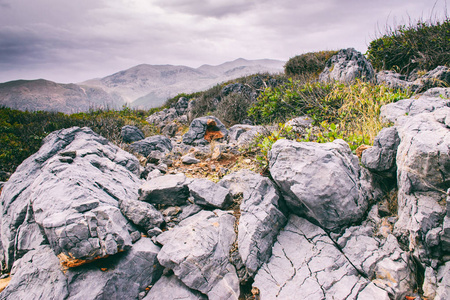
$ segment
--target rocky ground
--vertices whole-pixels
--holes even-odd
[[[250,153],[241,151],[263,127],[241,124],[227,129],[217,118],[210,116],[191,120],[189,131],[182,135],[174,125],[188,122],[189,103],[183,98],[172,108],[149,117],[149,121],[159,124],[162,130],[172,126],[170,134],[145,138],[137,128],[126,126],[121,132],[130,152],[117,147],[88,128],[70,128],[50,133],[40,150],[22,163],[3,187],[0,197],[2,208],[1,218],[2,272],[0,299],[345,299],[450,299],[450,88],[433,88],[420,96],[386,105],[381,116],[395,125],[380,132],[372,147],[364,151],[360,160],[343,140],[321,144],[278,140],[269,153],[268,177],[259,173]],[[301,119],[290,123],[300,127],[311,126],[310,122]]]

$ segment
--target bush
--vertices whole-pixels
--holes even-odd
[[[386,124],[382,123],[379,116],[381,106],[392,102],[411,97],[411,92],[388,88],[383,85],[376,85],[372,83],[357,81],[351,84],[332,82],[325,83],[315,82],[304,83],[297,81],[290,80],[289,83],[275,89],[269,88],[261,95],[258,101],[249,109],[249,114],[262,123],[285,122],[291,118],[306,114],[314,120],[315,128],[308,130],[306,135],[298,139],[302,141],[328,142],[340,138],[346,140],[349,144],[353,151],[362,144],[371,144],[378,133]]]
[[[40,111],[34,112],[13,110],[9,108],[0,107],[0,171],[14,172],[18,165],[40,148],[43,139],[50,133],[56,130],[76,126],[83,127],[88,126],[95,132],[103,136],[112,142],[121,145],[121,128],[125,125],[133,125],[139,127],[147,137],[158,133],[156,127],[149,125],[144,119],[149,115],[149,111],[139,110],[135,110],[125,107],[120,111],[108,110],[94,110],[84,113],[79,113],[70,115],[66,115],[62,113]]]
[[[284,68],[286,76],[291,77],[303,76],[308,75],[317,76],[324,70],[325,64],[331,57],[337,53],[337,51],[321,51],[317,52],[311,52],[296,56],[288,60],[285,65]]]
[[[450,67],[450,20],[447,16],[443,22],[435,21],[419,21],[414,24],[398,26],[396,29],[387,28],[385,34],[380,38],[373,40],[368,47],[367,56],[374,67],[379,70],[392,70],[404,74],[409,74],[413,69],[425,70],[429,71],[441,65],[445,65]]]

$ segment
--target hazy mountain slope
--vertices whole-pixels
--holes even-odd
[[[37,110],[56,111],[67,113],[72,113],[82,111],[86,111],[92,108],[118,108],[124,103],[120,96],[108,94],[100,88],[96,87],[81,86],[74,84],[61,84],[41,79],[37,80],[22,80],[12,81],[0,84],[0,105],[15,109],[35,111]]]
[[[147,108],[161,105],[165,100],[179,93],[189,93],[204,90],[218,83],[247,75],[264,72],[277,73],[283,71],[284,62],[275,60],[263,59],[265,60],[253,60],[237,59],[237,60],[216,66],[204,65],[196,69],[184,66],[162,65],[139,65],[103,78],[90,80],[84,82],[81,84],[100,87],[109,93],[113,92],[119,94],[125,101],[130,102],[132,107]]]

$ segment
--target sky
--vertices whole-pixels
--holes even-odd
[[[298,54],[322,50],[335,50],[352,47],[364,53],[370,41],[379,36],[387,25],[407,23],[411,20],[433,16],[443,20],[447,10],[447,0],[239,0],[0,0],[0,82],[21,79],[34,79],[43,78],[62,83],[79,82],[98,77],[103,77],[139,64],[160,64],[183,65],[197,68],[203,64],[216,65],[239,58],[252,59],[276,59],[285,61]]]

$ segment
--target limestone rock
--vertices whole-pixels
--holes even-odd
[[[205,300],[208,298],[206,296],[196,291],[190,289],[174,275],[168,276],[170,277],[163,276],[157,281],[143,300],[159,300],[163,299],[168,300],[176,300],[180,299],[187,300]]]
[[[341,140],[336,140],[331,143],[320,144],[316,143],[302,143],[286,140],[279,140],[273,146],[269,154],[269,163],[271,175],[280,188],[287,205],[292,212],[300,216],[306,216],[315,220],[325,228],[332,231],[339,231],[351,224],[360,221],[368,207],[368,200],[361,186],[360,177],[360,169],[358,158],[352,154],[347,143]]]
[[[191,145],[204,145],[213,140],[227,139],[228,131],[225,127],[220,120],[213,116],[206,116],[204,117],[196,118],[191,122],[189,130],[183,137],[183,143]]]
[[[76,127],[53,132],[47,137],[39,151],[23,162],[5,185],[0,197],[3,205],[2,218],[2,242],[5,252],[6,268],[11,267],[13,261],[20,257],[15,257],[16,249],[23,250],[23,245],[27,244],[27,251],[41,243],[29,243],[29,235],[22,230],[35,222],[56,254],[64,258],[67,265],[80,264],[95,258],[111,255],[130,248],[132,239],[129,233],[133,230],[118,208],[120,200],[137,198],[137,189],[140,185],[139,174],[139,163],[135,157],[113,145],[87,128]]]
[[[152,204],[175,205],[181,205],[185,204],[189,196],[189,190],[188,185],[190,181],[186,178],[184,174],[177,174],[175,175],[169,175],[161,176],[154,178],[149,181],[145,182],[139,189],[139,200],[148,202]]]
[[[120,202],[120,209],[124,216],[125,216],[132,222],[136,225],[143,228],[147,231],[155,227],[159,227],[165,221],[161,213],[149,203],[141,201],[128,199]]]
[[[442,300],[449,299],[450,297],[450,262],[447,262],[444,266],[440,267],[438,271],[437,278],[438,289],[436,291],[436,295],[434,299],[435,300]]]
[[[380,114],[381,118],[386,121],[395,123],[400,117],[409,116],[409,117],[426,112],[432,112],[441,108],[450,106],[450,99],[444,99],[438,95],[445,94],[448,89],[450,92],[450,88],[445,89],[441,89],[429,92],[417,98],[415,97],[398,101],[397,102],[388,104],[381,107]]]
[[[375,139],[373,147],[368,149],[363,152],[361,161],[364,166],[370,170],[374,172],[378,172],[392,177],[396,170],[396,159],[397,149],[400,141],[396,127],[391,127],[389,128],[382,129]]]
[[[171,140],[164,136],[151,136],[139,141],[130,144],[130,149],[131,147],[132,151],[136,152],[146,157],[153,151],[157,151],[162,152],[164,153],[169,152],[172,150],[172,145]]]
[[[358,274],[356,270],[335,246],[333,242],[320,227],[314,225],[306,220],[292,214],[287,225],[281,232],[272,250],[273,254],[268,263],[263,265],[255,277],[253,286],[259,289],[261,299],[357,299],[358,293],[368,285],[369,281]],[[383,293],[385,299],[387,293]]]
[[[195,204],[214,208],[225,209],[231,204],[233,200],[232,196],[229,191],[229,190],[211,181],[206,179],[201,178],[199,179],[195,179],[189,184],[189,188],[191,195],[194,199]]]
[[[182,163],[187,164],[187,165],[200,163],[201,161],[195,157],[194,153],[188,153],[181,158],[182,162]]]
[[[262,264],[268,261],[272,253],[272,247],[280,230],[285,224],[287,220],[283,213],[280,210],[280,196],[275,186],[269,179],[255,174],[259,179],[255,185],[248,181],[249,188],[245,190],[240,208],[241,214],[238,227],[238,241],[239,253],[246,268],[247,273],[251,278],[255,274]]]
[[[122,127],[121,132],[122,139],[124,143],[130,143],[138,141],[144,139],[145,137],[143,133],[140,129],[135,126],[127,125],[126,125]]]
[[[211,299],[238,299],[239,293],[239,281],[234,268],[229,261],[228,257],[232,246],[235,240],[235,234],[233,228],[235,219],[231,214],[215,210],[214,212],[206,211],[202,211],[180,222],[179,227],[176,227],[172,230],[164,232],[157,237],[157,241],[163,245],[158,256],[159,262],[164,266],[173,270],[175,274],[185,285],[206,295]]]
[[[302,116],[289,120],[286,124],[286,125],[291,127],[293,131],[297,133],[302,134],[306,132],[306,129],[310,128],[312,126],[313,120],[311,117],[307,116]]]
[[[323,71],[319,76],[319,81],[336,80],[342,82],[351,82],[358,78],[368,81],[374,80],[375,74],[373,67],[367,59],[359,52],[352,48],[339,50],[339,52],[328,60]]]
[[[376,80],[378,85],[384,84],[391,88],[397,89],[400,88],[406,89],[410,89],[413,91],[417,90],[423,87],[421,83],[415,83],[408,81],[405,75],[402,75],[393,71],[388,71],[384,70],[379,72],[376,75]]]

